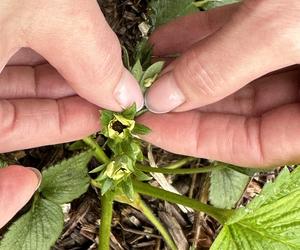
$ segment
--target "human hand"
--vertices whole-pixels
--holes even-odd
[[[104,19],[96,0],[90,1],[57,0],[53,1],[44,0],[40,1],[28,0],[24,1],[12,0],[2,0],[0,4],[0,35],[1,39],[0,52],[0,69],[4,68],[0,76],[0,113],[1,125],[0,152],[6,152],[14,150],[34,147],[42,145],[59,143],[79,139],[98,130],[99,126],[97,106],[113,110],[121,110],[123,106],[131,105],[135,101],[139,107],[143,104],[143,98],[138,84],[123,66],[121,55],[121,49],[117,38]],[[22,50],[8,62],[9,58],[23,47],[31,48],[32,50]],[[31,51],[33,50],[38,53],[41,57]]]
[[[39,186],[41,181],[41,175],[39,171],[35,169],[26,167],[28,168],[14,165],[0,169],[0,228],[4,226],[30,199],[32,195]]]
[[[97,131],[99,127],[99,107],[118,111],[134,102],[140,107],[143,103],[143,98],[139,87],[137,83],[124,67],[122,63],[120,46],[116,36],[105,21],[96,1],[72,0],[37,1],[33,0],[20,1],[16,0],[1,0],[0,5],[0,111],[0,153],[39,146],[64,142],[80,139]],[[37,186],[37,179],[32,172],[27,169],[20,167],[11,166],[0,170],[0,227],[4,225],[30,198]]]
[[[160,78],[147,93],[146,102],[149,109],[156,113],[174,112],[162,115],[146,114],[140,120],[152,129],[152,133],[144,139],[171,152],[213,159],[248,167],[267,166],[300,162],[300,143],[298,139],[300,132],[300,105],[299,86],[300,74],[299,67],[291,68],[274,73],[274,71],[300,62],[300,1],[245,0],[242,4],[223,7],[204,13],[198,13],[180,19],[158,29],[151,39],[154,45],[154,53],[158,56],[163,57],[170,54],[181,53],[182,55],[167,67]]]

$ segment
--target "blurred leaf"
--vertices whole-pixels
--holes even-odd
[[[43,180],[39,190],[45,198],[54,202],[58,204],[63,204],[71,201],[76,198],[85,193],[89,185],[90,179],[88,175],[88,171],[87,166],[92,157],[92,151],[88,151],[83,153],[79,154],[50,167],[42,172]]]
[[[150,1],[149,5],[151,12],[150,17],[152,21],[153,26],[156,27],[160,26],[167,23],[172,20],[181,16],[183,16],[193,12],[198,11],[197,7],[193,4],[195,0],[154,0]]]
[[[144,72],[141,64],[140,60],[138,59],[135,64],[132,68],[131,72],[137,81],[140,82],[142,78]]]
[[[164,63],[163,61],[158,61],[160,62],[157,62],[148,67],[145,71],[140,82],[141,87],[144,92],[145,90],[145,89],[151,86],[151,85],[155,80],[162,70],[163,69]],[[149,83],[150,82],[152,83]]]
[[[127,119],[132,120],[134,119],[136,112],[136,105],[134,102],[130,107],[126,108],[123,112],[122,110],[121,116],[122,116]],[[119,116],[121,115],[115,114],[115,116]]]
[[[218,7],[239,2],[242,0],[200,0],[195,2],[195,6],[196,6],[204,10],[208,10],[209,9]]]
[[[133,127],[132,133],[136,135],[145,135],[151,132],[151,129],[141,124],[137,123],[136,122],[134,129]]]
[[[73,143],[68,146],[68,150],[73,151],[81,150],[85,148],[86,148],[86,144],[81,140],[80,140],[78,141],[77,141]]]
[[[114,183],[112,179],[108,178],[106,178],[101,188],[101,194],[102,196],[108,191],[112,188]]]
[[[249,250],[255,249],[294,250],[300,249],[300,169],[298,166],[291,174],[287,168],[283,169],[280,174],[274,182],[270,182],[265,185],[261,193],[257,196],[248,204],[246,208],[241,208],[237,210],[225,224],[211,248],[211,250],[238,250],[242,249]]]
[[[4,167],[8,166],[7,162],[0,157],[0,168],[4,168]]]
[[[131,200],[135,199],[134,198],[134,194],[135,194],[131,178],[128,178],[122,182],[121,185],[122,190],[125,195]]]
[[[211,183],[209,193],[209,199],[211,204],[216,207],[221,208],[233,208],[241,197],[250,179],[248,176],[227,167],[219,170],[211,171]],[[218,163],[219,165],[223,163]]]
[[[37,198],[37,199],[29,211],[21,217],[14,223],[10,227],[8,231],[0,242],[0,250],[49,250],[55,242],[59,236],[63,228],[64,216],[62,210],[60,206],[52,202],[42,198]]]
[[[113,112],[111,111],[106,110],[102,110],[101,113],[101,123],[103,127],[107,127],[110,122],[113,119],[114,115],[113,117]]]

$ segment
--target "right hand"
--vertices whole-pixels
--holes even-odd
[[[174,112],[169,114],[158,115],[147,113],[140,120],[151,128],[152,132],[144,138],[148,141],[171,152],[218,160],[243,166],[268,166],[300,162],[300,145],[299,141],[300,123],[299,67],[265,76],[264,75],[300,62],[300,0],[246,0],[239,4],[231,5],[205,12],[196,13],[176,20],[158,29],[153,35],[151,39],[154,44],[154,53],[160,57],[170,54],[182,54],[179,58],[169,64],[163,73],[146,94],[146,103],[151,112],[158,113]]]

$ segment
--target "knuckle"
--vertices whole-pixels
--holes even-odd
[[[191,89],[191,93],[195,98],[199,98],[199,94],[207,97],[212,98],[216,97],[222,84],[223,79],[217,75],[219,74],[210,69],[208,65],[203,62],[196,51],[192,49],[183,59],[181,66],[181,70],[177,71],[183,76],[183,78],[188,84],[189,88]],[[177,77],[180,79],[180,76]]]
[[[16,109],[15,105],[11,102],[7,100],[1,100],[0,103],[0,115],[1,125],[0,127],[1,135],[3,135],[12,131],[14,127],[16,120]]]

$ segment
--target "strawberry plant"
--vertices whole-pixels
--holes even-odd
[[[195,159],[190,157],[184,158],[170,165],[157,168],[147,164],[143,151],[142,142],[140,136],[152,132],[150,128],[136,122],[136,118],[146,110],[137,111],[135,104],[119,113],[106,110],[101,111],[100,117],[101,133],[105,138],[105,143],[100,145],[94,134],[70,146],[74,149],[79,148],[81,152],[42,171],[43,177],[42,184],[35,194],[27,212],[11,225],[0,243],[0,249],[7,250],[13,249],[48,250],[58,238],[63,228],[64,217],[61,206],[79,197],[86,192],[90,185],[98,191],[101,207],[99,238],[99,249],[106,250],[110,248],[110,231],[113,213],[113,206],[115,202],[125,203],[142,212],[160,233],[169,249],[179,249],[168,231],[143,199],[142,194],[190,208],[196,211],[203,212],[212,217],[221,224],[222,228],[210,249],[281,249],[300,249],[300,169],[296,167],[291,173],[288,168],[284,168],[275,181],[266,184],[260,194],[244,207],[240,206],[236,208],[238,202],[253,175],[262,170],[252,169],[244,169],[219,162],[212,162],[208,167],[190,168],[182,167]],[[154,186],[149,183],[155,173],[167,175],[174,175],[208,173],[210,177],[209,204],[175,193]],[[163,68],[164,62],[151,63],[151,47],[147,44],[147,39],[143,39],[137,46],[135,55],[130,58],[124,47],[124,63],[138,81],[144,93],[155,80]],[[150,22],[154,28],[174,18],[197,10],[196,6],[203,8],[207,8],[234,1],[199,1],[195,3],[190,0],[151,0],[150,5]],[[87,166],[93,157],[99,162],[98,166],[89,172]],[[7,159],[0,157],[0,167],[5,167]]]

